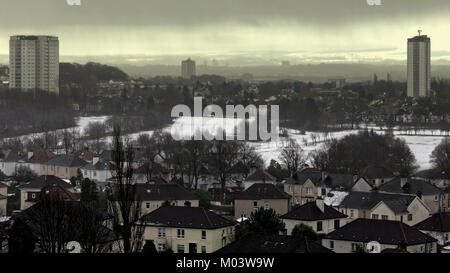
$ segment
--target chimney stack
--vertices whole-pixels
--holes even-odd
[[[323,212],[324,212],[325,208],[324,200],[321,198],[317,198],[315,204],[316,202],[316,206]]]

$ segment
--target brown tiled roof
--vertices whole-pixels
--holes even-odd
[[[191,192],[179,185],[174,183],[168,183],[148,184],[136,184],[136,195],[139,201],[151,201],[156,200],[160,201],[173,200],[200,200],[191,193]]]
[[[245,179],[245,181],[251,182],[256,181],[276,182],[276,178],[271,175],[265,171],[263,170],[256,170]]]
[[[50,186],[55,185],[60,186],[65,189],[71,188],[73,187],[72,185],[57,177],[53,175],[42,175],[28,183],[29,184],[25,184],[22,188],[26,188],[41,189],[47,186]]]
[[[281,190],[277,187],[274,185],[270,183],[256,183],[252,185],[247,189],[234,198],[237,200],[252,200],[273,199],[290,199],[291,197],[290,195]]]
[[[41,148],[40,149],[36,149],[33,151],[33,155],[31,157],[28,161],[29,163],[33,163],[40,164],[45,163],[52,158],[55,157],[55,154],[45,149]]]

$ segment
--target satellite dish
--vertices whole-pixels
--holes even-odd
[[[381,246],[379,242],[375,241],[372,241],[367,244],[366,249],[368,253],[381,253]]]
[[[81,253],[81,246],[79,242],[75,241],[71,241],[67,243],[66,248],[68,251],[68,253]]]

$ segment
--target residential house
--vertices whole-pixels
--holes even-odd
[[[415,195],[401,194],[382,193],[374,191],[375,192],[350,192],[344,199],[338,207],[338,210],[349,216],[345,221],[349,222],[360,218],[367,219],[394,220],[403,222],[411,226],[429,217],[430,213],[429,209],[423,201]]]
[[[88,165],[88,162],[84,161],[74,154],[64,154],[62,155],[58,155],[52,158],[45,163],[41,165],[41,173],[44,175],[54,175],[62,179],[69,179],[78,175],[78,170],[82,167]]]
[[[329,174],[322,175],[323,179],[323,183],[321,183],[321,188],[322,194],[319,195],[324,197],[324,193],[328,194],[329,192],[334,191],[363,191],[367,192],[372,191],[373,187],[369,181],[363,177],[359,177],[355,175],[330,173]],[[323,190],[325,188],[325,192]]]
[[[57,186],[59,190],[63,190],[66,196],[73,200],[77,200],[79,199],[74,193],[74,187],[70,184],[59,178],[53,175],[43,175],[22,186],[20,190],[20,210],[24,210],[34,205],[39,199],[40,194],[43,188],[50,186]]]
[[[84,178],[88,178],[92,181],[105,182],[113,176],[111,172],[111,166],[112,166],[110,162],[98,157],[93,157],[92,163],[90,163],[81,167],[80,168]]]
[[[334,252],[324,247],[319,243],[315,242],[308,238],[304,237],[301,238],[283,235],[271,234],[261,234],[257,233],[247,235],[218,250],[214,253],[223,254],[259,254],[304,253],[332,253]]]
[[[429,235],[438,240],[438,244],[442,246],[449,245],[450,243],[450,212],[439,212],[434,214],[430,217],[415,225],[414,227]]]
[[[327,194],[326,190],[326,186],[322,182],[325,177],[326,173],[312,168],[306,168],[302,170],[297,172],[291,177],[287,179],[283,185],[284,192],[285,192],[292,196],[292,201],[293,205],[302,204],[316,200],[320,196],[324,196]]]
[[[211,253],[231,243],[234,239],[235,222],[229,220],[203,208],[195,207],[163,206],[149,213],[141,218],[141,223],[144,227],[143,237],[145,241],[153,241],[158,251],[163,251],[167,249],[171,249],[176,253]]]
[[[450,171],[446,170],[437,170],[430,176],[429,181],[430,183],[443,190],[450,186]]]
[[[264,170],[260,169],[256,170],[251,174],[244,180],[244,190],[246,190],[251,186],[256,183],[267,183],[276,184],[277,181],[275,177],[274,177]]]
[[[22,161],[23,161],[23,156],[19,151],[13,150],[3,150],[5,151],[0,151],[0,171],[4,173],[7,176],[13,176],[17,168],[17,162]]]
[[[411,194],[419,196],[429,208],[432,214],[438,212],[439,210],[444,211],[450,211],[449,194],[435,186],[425,180],[412,178],[396,178],[385,183],[378,188],[380,192],[398,193],[405,194]]]
[[[0,183],[0,217],[8,215],[7,214],[7,186],[1,182]]]
[[[165,180],[169,180],[169,171],[165,167],[160,164],[156,162],[147,162],[138,167],[134,172],[134,179],[135,179],[137,183],[145,183],[150,182],[156,178],[161,178]]]
[[[136,184],[136,201],[141,202],[141,214],[146,214],[151,212],[163,206],[164,202],[170,202],[170,206],[182,206],[199,207],[199,198],[195,197],[192,193],[184,188],[180,185],[175,183],[158,183],[156,184]]]
[[[273,184],[269,183],[257,183],[252,185],[247,189],[236,196],[234,201],[235,215],[236,219],[242,218],[246,218],[250,217],[251,213],[257,210],[262,207],[266,209],[272,209],[279,214],[282,215],[286,214],[289,210],[291,206],[291,196],[283,191]]]
[[[367,249],[368,242],[376,242],[380,244],[380,250],[396,248],[402,248],[411,253],[437,253],[437,240],[415,228],[398,221],[365,219],[358,219],[326,235],[322,239],[322,245],[332,250],[337,253],[350,253],[359,251],[359,249]]]
[[[28,167],[32,170],[38,175],[43,175],[42,172],[46,168],[42,166],[44,165],[52,158],[56,156],[55,154],[43,148],[40,148],[28,153],[28,158],[26,162],[28,163]]]
[[[336,210],[330,206],[324,204],[324,200],[319,198],[314,202],[309,202],[293,209],[289,212],[281,217],[285,225],[287,231],[287,235],[291,235],[293,230],[296,225],[304,224],[312,228],[316,233],[321,234],[327,234],[331,232],[345,224],[344,220],[348,216]]]
[[[396,177],[391,171],[386,168],[382,166],[376,165],[369,165],[360,171],[359,176],[364,178],[373,185],[373,186],[378,187],[383,184],[390,181]]]

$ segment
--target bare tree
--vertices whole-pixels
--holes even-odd
[[[289,172],[291,176],[304,164],[305,160],[305,159],[302,148],[300,146],[294,139],[289,138],[287,145],[282,149],[280,156],[280,160],[281,162]]]
[[[123,239],[123,252],[128,253],[138,251],[142,243],[142,227],[136,224],[141,216],[140,208],[140,203],[137,199],[135,182],[133,178],[134,148],[132,144],[129,140],[122,137],[121,126],[116,124],[113,129],[113,142],[112,157],[111,172],[113,176],[114,183],[108,194],[108,206],[109,210],[113,216],[114,226]]]
[[[433,151],[431,157],[431,162],[435,168],[439,168],[441,170],[450,170],[450,138],[444,138],[441,142]]]

